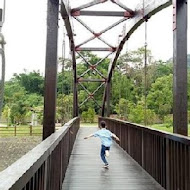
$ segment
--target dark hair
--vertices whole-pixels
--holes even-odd
[[[102,128],[105,128],[106,126],[106,122],[105,121],[101,121],[100,124]]]

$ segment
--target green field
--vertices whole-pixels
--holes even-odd
[[[173,133],[173,127],[166,127],[167,124],[155,124],[149,127],[152,128],[164,131],[168,132]],[[190,136],[190,125],[188,125],[188,136]]]
[[[14,126],[6,127],[0,127],[0,137],[19,136],[41,136],[42,134],[42,126],[38,126],[30,128],[30,126],[26,125],[18,125],[17,127],[16,125],[16,129]]]
[[[82,123],[81,121],[80,126],[81,127],[98,127],[98,123]]]
[[[42,134],[42,126],[39,126],[33,127],[31,130],[30,126],[26,125],[19,125],[21,126],[16,126],[16,130],[15,132],[15,127],[0,127],[0,137],[18,136],[41,136]],[[167,124],[155,124],[148,127],[152,128],[168,132],[173,133],[173,127],[166,127]],[[98,127],[98,123],[80,123],[80,127]],[[188,127],[188,134],[190,137],[190,124]]]
[[[148,126],[148,127],[164,131],[168,132],[173,133],[173,127],[167,127],[166,128],[167,124],[153,124],[155,125]],[[83,127],[98,127],[98,123],[81,123],[80,126]],[[188,136],[190,136],[190,124],[188,127]]]

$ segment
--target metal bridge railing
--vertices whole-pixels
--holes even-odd
[[[160,184],[167,190],[190,190],[190,138],[180,135],[173,134],[157,130],[152,129],[135,124],[115,119],[99,117],[99,124],[102,120],[106,121],[107,128],[117,135],[120,139],[120,146],[136,161]]]
[[[63,126],[62,128],[54,133],[25,155],[9,167],[0,173],[0,190],[61,190],[62,184],[68,164],[70,155],[72,150],[73,146],[79,126],[80,121],[79,118],[74,118]]]

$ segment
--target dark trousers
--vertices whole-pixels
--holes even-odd
[[[108,164],[108,163],[105,157],[105,152],[106,150],[110,150],[110,147],[107,147],[103,145],[101,147],[101,155],[100,153],[102,161],[106,164]]]

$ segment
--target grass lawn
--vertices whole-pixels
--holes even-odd
[[[80,126],[81,127],[98,127],[98,123],[82,123],[81,121]]]
[[[170,128],[166,127],[166,124],[153,124],[155,125],[151,125],[150,127],[156,129],[169,132],[172,133],[173,133],[173,127],[168,127]],[[190,136],[190,123],[188,126],[188,136]]]
[[[30,127],[31,126],[25,125],[19,125],[21,126],[16,126],[16,130],[15,127],[11,126],[12,127],[0,127],[0,137],[4,137],[17,136],[30,136],[31,134],[35,136],[41,136],[42,134],[42,126],[37,126],[32,128],[32,131],[29,130],[31,130]]]

